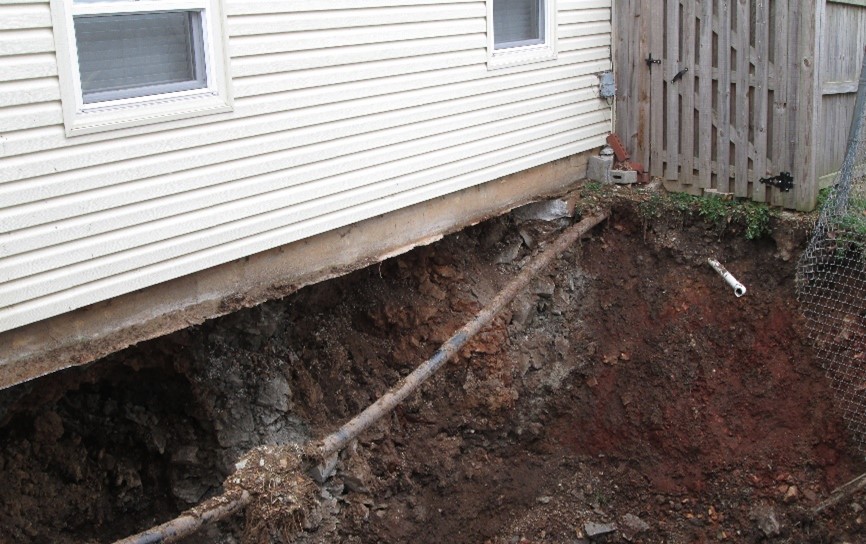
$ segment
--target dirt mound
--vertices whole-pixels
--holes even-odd
[[[794,300],[791,243],[718,236],[717,228],[695,220],[647,221],[632,205],[621,204],[610,221],[559,260],[416,395],[342,454],[336,476],[318,491],[316,516],[304,520],[299,542],[579,542],[583,541],[632,542],[854,542],[863,538],[859,505],[847,503],[814,520],[806,512],[833,488],[866,468],[850,449],[821,372],[813,362]],[[215,493],[242,453],[257,445],[301,442],[327,433],[366,406],[429,355],[502,287],[539,245],[552,238],[564,225],[503,217],[348,276],[307,288],[294,295],[126,350],[83,369],[68,371],[0,394],[0,542],[99,542],[141,530]],[[191,542],[238,542],[244,533],[240,517],[194,538]],[[705,262],[716,257],[749,288],[739,300]],[[280,541],[279,528],[267,527],[268,540]]]

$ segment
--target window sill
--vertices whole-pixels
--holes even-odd
[[[511,49],[495,50],[488,56],[487,64],[488,70],[492,70],[508,68],[521,65],[544,62],[557,59],[557,54],[555,49],[551,44],[547,44],[540,46],[534,46],[520,47]]]
[[[132,104],[112,105],[94,105],[78,111],[68,112],[66,116],[66,133],[68,137],[95,133],[164,122],[174,120],[227,112],[233,109],[232,104],[217,94],[208,93],[178,97],[153,98]]]

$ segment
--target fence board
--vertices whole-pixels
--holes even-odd
[[[650,114],[651,78],[645,77],[646,71],[637,72],[640,70],[644,70],[646,66],[645,61],[651,52],[650,43],[651,21],[650,14],[653,0],[638,0],[636,9],[639,16],[638,46],[635,59],[636,63],[635,75],[638,91],[638,114],[637,125],[638,139],[641,143],[636,146],[640,161],[646,169],[650,163],[650,146],[646,145],[650,129]]]
[[[717,30],[718,38],[717,65],[718,69],[717,126],[717,187],[720,192],[730,192],[730,102],[731,80],[730,17],[728,0],[721,0],[718,5],[718,15]]]
[[[664,102],[664,66],[652,65],[648,67],[650,71],[651,90],[650,101],[652,105],[650,109],[650,132],[648,144],[650,151],[650,171],[653,176],[661,178],[664,174],[664,111],[662,106]],[[650,50],[656,58],[661,58],[664,65],[664,33],[657,30],[664,28],[664,11],[657,6],[658,0],[649,0],[644,4],[645,12],[649,17],[650,23]]]
[[[816,156],[815,147],[817,143],[817,124],[820,117],[821,95],[820,73],[816,68],[821,39],[820,30],[823,26],[824,9],[826,5],[825,1],[799,0],[800,5],[798,62],[799,70],[799,77],[796,139],[794,157],[794,208],[800,210],[811,210],[814,206],[817,196]]]
[[[711,167],[712,155],[712,140],[713,132],[712,128],[713,116],[712,86],[713,80],[713,1],[705,1],[701,3],[700,36],[700,45],[698,51],[699,56],[696,65],[696,74],[699,79],[698,98],[696,105],[699,113],[698,145],[699,151],[699,163],[698,186],[703,189],[711,188],[712,171]]]
[[[734,127],[735,148],[734,164],[735,170],[734,192],[737,197],[748,197],[748,163],[749,119],[750,25],[750,14],[748,0],[739,0],[736,4],[736,32],[734,36],[736,53],[736,78]]]
[[[665,176],[667,180],[679,180],[679,155],[680,101],[676,83],[671,83],[674,77],[680,69],[679,43],[680,33],[680,7],[679,0],[666,0],[666,38],[665,65],[666,107],[665,125],[666,157],[666,165]]]
[[[693,174],[693,165],[695,157],[694,118],[695,78],[695,59],[696,55],[695,42],[696,23],[695,16],[695,0],[685,0],[681,2],[682,22],[682,44],[680,48],[680,56],[681,64],[679,70],[688,69],[678,82],[674,84],[681,103],[680,124],[681,131],[679,135],[683,182],[687,180],[694,184],[696,180]]]
[[[771,27],[774,34],[773,47],[773,64],[772,69],[774,81],[773,98],[773,125],[771,161],[772,172],[779,172],[785,167],[791,164],[789,149],[787,96],[788,80],[786,76],[788,63],[789,26],[788,17],[788,0],[774,0],[775,4],[771,13],[773,17]],[[769,199],[772,205],[780,206],[784,204],[784,193],[775,189],[771,189]]]
[[[614,62],[617,67],[616,82],[616,99],[618,104],[638,104],[638,97],[632,95],[636,87],[635,52],[635,39],[629,35],[637,30],[634,25],[635,9],[640,0],[621,0],[612,14],[613,18]],[[640,143],[637,132],[637,123],[638,107],[621,108],[616,114],[616,132],[628,148],[634,150]]]
[[[767,143],[769,72],[770,63],[769,52],[769,0],[757,0],[755,6],[755,48],[756,58],[755,67],[754,108],[752,122],[754,133],[753,137],[755,152],[753,159],[752,195],[755,201],[762,202],[767,201],[767,190],[765,185],[759,183],[759,179],[767,174]]]

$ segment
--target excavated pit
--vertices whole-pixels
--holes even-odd
[[[862,456],[851,447],[822,372],[813,361],[793,291],[795,260],[808,232],[795,221],[777,220],[774,239],[747,241],[732,227],[723,232],[692,217],[646,222],[633,204],[619,203],[610,220],[562,257],[433,379],[342,456],[336,476],[314,497],[319,504],[297,542],[648,542],[860,542],[866,540],[860,496],[815,517],[808,512],[834,488],[866,470]],[[0,393],[0,543],[108,542],[156,524],[215,494],[241,454],[256,445],[306,441],[337,428],[426,358],[509,280],[536,249],[565,225],[510,216],[495,219],[378,265],[303,290],[291,296],[130,348],[82,369],[66,371]],[[245,534],[242,516],[190,537],[188,543],[281,542],[280,530]],[[738,299],[705,262],[715,256],[748,287],[748,295]]]

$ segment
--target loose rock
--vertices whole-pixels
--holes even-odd
[[[759,529],[768,537],[778,536],[782,530],[782,525],[776,512],[771,506],[764,504],[759,504],[752,509],[750,513],[750,518],[755,521]]]
[[[617,530],[617,526],[612,523],[599,523],[590,521],[584,524],[584,531],[587,537],[591,539],[611,533]]]
[[[625,539],[631,542],[640,534],[649,530],[651,526],[637,516],[630,513],[624,515],[620,522],[620,529]]]

